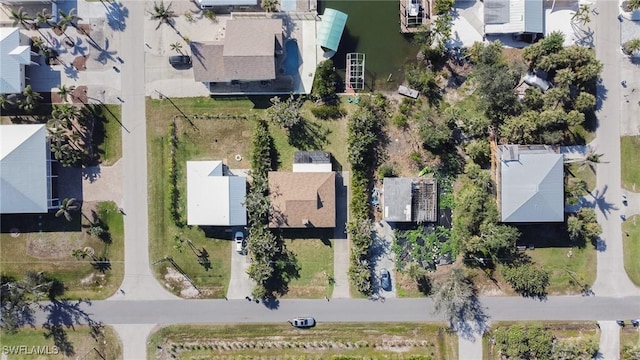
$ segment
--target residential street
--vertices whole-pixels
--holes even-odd
[[[602,104],[597,112],[599,122],[596,135],[596,153],[601,154],[601,163],[597,165],[597,187],[594,193],[598,221],[602,227],[601,242],[598,247],[597,266],[597,278],[592,288],[596,295],[621,296],[640,295],[640,291],[629,280],[624,269],[621,226],[622,216],[626,216],[622,200],[621,177],[620,128],[621,117],[630,117],[636,115],[626,111],[621,112],[623,93],[622,79],[631,84],[634,79],[628,77],[636,73],[625,73],[622,77],[623,62],[629,62],[622,54],[620,48],[620,26],[616,19],[619,10],[617,2],[602,0],[597,3],[598,15],[593,17],[596,27],[596,56],[603,64],[602,83],[598,88],[598,97]]]

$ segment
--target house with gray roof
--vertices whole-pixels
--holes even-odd
[[[533,34],[544,34],[545,30],[544,21],[544,5],[543,0],[484,0],[484,32],[489,35],[498,34],[522,34],[526,33]]]
[[[277,56],[283,53],[283,23],[281,18],[242,18],[226,20],[224,36],[221,40],[196,42],[191,42],[194,77],[196,81],[207,83],[211,86],[220,83],[238,84],[252,82],[262,82],[275,81],[279,77],[277,71]]]
[[[498,148],[496,161],[498,164],[496,177],[498,206],[502,222],[513,223],[558,222],[564,221],[564,157],[555,148],[545,145],[503,145]]]
[[[382,199],[383,215],[383,219],[388,222],[397,223],[410,223],[437,222],[437,183],[435,179],[417,178],[419,179],[396,177],[386,177],[383,181],[383,195]]]

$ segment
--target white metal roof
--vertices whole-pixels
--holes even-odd
[[[44,125],[0,125],[0,213],[46,213],[48,209],[47,149],[46,130]]]
[[[544,33],[544,12],[542,0],[484,0],[484,10],[485,34],[498,34],[521,33],[525,32],[532,33]]]
[[[554,152],[530,151],[519,149],[517,160],[501,160],[501,217],[503,222],[564,222],[564,204],[563,155]]]
[[[23,65],[27,65],[31,64],[31,51],[28,45],[20,45],[20,35],[19,28],[6,28],[0,27],[0,62],[0,93],[4,94],[13,93],[21,93],[24,89],[24,69]]]
[[[244,204],[246,193],[246,178],[237,176],[223,176],[223,165],[221,161],[187,161],[187,224],[192,225],[215,226],[235,226],[246,225],[246,208]]]

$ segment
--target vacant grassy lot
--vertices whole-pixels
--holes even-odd
[[[623,187],[628,190],[634,191],[640,191],[640,187],[636,190],[636,186],[640,186],[640,162],[637,161],[637,155],[640,151],[640,136],[625,136],[621,138],[621,161],[622,183]]]
[[[546,322],[542,323],[530,322],[493,322],[490,329],[483,338],[483,359],[488,360],[499,360],[500,358],[497,353],[493,353],[490,341],[492,337],[492,331],[498,327],[504,326],[519,325],[525,326],[540,325],[547,330],[551,330],[556,338],[563,340],[567,339],[580,340],[588,340],[590,339],[599,342],[599,331],[595,322]]]
[[[55,212],[41,215],[3,215],[0,219],[2,230],[0,234],[0,268],[3,274],[20,279],[26,271],[43,271],[65,284],[65,298],[102,299],[107,298],[117,290],[123,280],[124,270],[124,233],[122,216],[113,202],[83,203],[82,215],[78,212],[72,212],[73,220],[69,222],[63,217],[55,217]],[[89,219],[95,222],[94,216],[101,220],[103,229],[108,230],[109,238],[105,241],[89,234]],[[79,260],[72,256],[72,250],[87,248],[93,249],[94,256]],[[20,231],[18,237],[11,233],[12,228]]]
[[[625,269],[630,279],[638,286],[640,286],[640,216],[635,215],[626,221],[622,223],[623,229],[624,259],[624,263]]]
[[[333,249],[331,240],[311,239],[294,239],[290,240],[286,240],[286,248],[295,253],[300,267],[299,278],[291,281],[289,285],[289,291],[285,297],[294,298],[322,298],[325,296],[331,297],[333,289]]]
[[[400,356],[421,355],[426,359],[457,359],[457,335],[447,332],[444,326],[412,323],[372,323],[368,324],[336,323],[320,323],[314,328],[306,330],[295,329],[287,324],[263,324],[220,326],[181,325],[165,327],[150,336],[147,349],[148,359],[198,359],[213,358],[217,356],[235,358],[243,356],[266,358],[329,358],[340,355],[367,358],[399,358]]]
[[[636,347],[640,348],[640,330],[631,326],[626,326],[623,328],[621,328],[620,339],[621,359],[625,360],[629,359],[623,356],[625,346],[630,347]]]
[[[3,349],[8,355],[8,359],[14,360],[21,359],[27,360],[38,359],[67,359],[74,358],[87,360],[122,359],[122,346],[119,338],[114,330],[108,326],[101,327],[94,331],[88,326],[78,326],[71,328],[64,327],[52,336],[50,331],[41,327],[33,328],[23,328],[15,334],[0,332],[0,336]],[[39,350],[40,356],[36,355]]]
[[[550,280],[549,295],[579,294],[584,286],[591,286],[595,280],[597,256],[596,252],[591,244],[570,244],[564,224],[547,224],[532,226],[519,226],[522,233],[521,243],[525,245],[534,244],[535,250],[525,250],[525,255],[529,256],[534,262],[551,273]]]

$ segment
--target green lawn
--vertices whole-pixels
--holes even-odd
[[[640,329],[629,326],[625,326],[625,327],[621,329],[620,337],[620,341],[621,359],[628,360],[622,356],[625,346],[634,347],[640,347]]]
[[[566,176],[574,176],[579,179],[584,180],[587,184],[589,190],[592,191],[596,188],[597,184],[596,183],[596,175],[593,169],[587,165],[583,166],[584,164],[574,163],[569,165],[569,174]]]
[[[99,142],[98,149],[100,153],[101,161],[102,165],[111,165],[122,157],[122,129],[120,121],[121,121],[121,107],[117,105],[108,104],[110,105],[104,105],[101,109],[102,116],[98,119],[102,120],[100,124],[98,124],[98,136],[103,137],[101,142]]]
[[[581,246],[569,242],[564,224],[536,224],[538,225],[518,226],[522,233],[520,243],[527,245],[534,244],[535,250],[526,250],[524,254],[530,257],[532,261],[551,273],[550,280],[550,285],[548,289],[549,295],[579,294],[585,285],[592,285],[595,280],[597,259],[596,251],[591,244],[585,244]]]
[[[625,269],[632,282],[639,286],[640,286],[640,222],[640,216],[637,215],[630,218],[622,224],[623,228],[624,261]]]
[[[600,336],[598,328],[595,322],[582,322],[578,321],[574,322],[559,322],[549,321],[541,323],[539,322],[510,322],[500,321],[491,323],[491,329],[488,330],[483,337],[483,359],[488,360],[499,360],[500,358],[497,353],[494,353],[490,342],[492,335],[492,331],[498,327],[505,326],[518,325],[527,326],[540,325],[544,328],[551,331],[557,339],[566,340],[570,339],[591,340],[598,342]]]
[[[3,274],[20,279],[26,271],[43,271],[65,284],[65,298],[102,299],[107,298],[118,289],[123,279],[124,271],[124,233],[122,216],[117,210],[117,206],[109,201],[101,203],[85,203],[83,210],[84,218],[77,212],[72,213],[73,219],[69,223],[62,217],[55,217],[53,212],[41,215],[5,215],[1,216],[2,230],[0,237],[0,266]],[[110,242],[101,240],[88,234],[89,220],[86,218],[92,218],[92,210],[101,219],[110,236]],[[94,267],[94,259],[76,260],[71,254],[74,249],[81,249],[85,247],[93,248],[95,258],[107,258],[109,269],[103,270]],[[20,235],[14,238],[10,232],[14,228],[20,230]]]
[[[175,325],[162,328],[150,336],[147,345],[147,359],[176,359],[239,358],[245,356],[252,358],[320,358],[330,358],[341,355],[362,358],[389,358],[394,359],[416,355],[425,356],[417,359],[457,359],[457,335],[448,332],[443,325],[416,323],[319,323],[315,328],[304,330],[295,329],[286,324],[260,324],[217,326],[193,325]]]
[[[52,334],[46,329],[39,326],[35,328],[23,328],[13,334],[0,331],[0,336],[3,352],[8,353],[8,359],[14,360],[21,359],[27,360],[40,359],[68,359],[73,358],[90,360],[107,359],[122,359],[122,346],[119,338],[115,330],[108,326],[101,327],[95,332],[88,326],[76,325],[72,327],[63,327]],[[38,351],[41,356],[37,355]]]
[[[286,241],[286,248],[295,253],[300,267],[299,278],[291,281],[289,285],[289,290],[285,297],[294,298],[322,298],[325,296],[331,297],[333,290],[333,269],[334,259],[333,255],[334,251],[331,240],[311,239],[292,239]]]
[[[169,257],[183,271],[190,277],[201,292],[199,297],[221,298],[225,296],[230,276],[231,233],[227,233],[222,230],[208,229],[207,233],[200,227],[177,227],[171,216],[170,207],[168,169],[170,157],[170,146],[168,140],[168,126],[174,117],[183,113],[190,117],[191,123],[181,118],[177,118],[178,147],[176,153],[177,174],[179,195],[179,213],[186,220],[186,160],[225,160],[230,168],[249,168],[248,156],[252,129],[250,121],[242,118],[246,115],[259,114],[261,110],[254,110],[252,102],[246,99],[217,100],[210,98],[178,98],[160,100],[147,99],[147,119],[148,153],[150,253],[156,275],[162,283],[167,283],[166,275],[176,269],[170,262],[161,260]],[[169,281],[172,291],[178,294],[189,285],[179,285],[175,279]],[[185,245],[181,250],[176,248],[175,236],[185,240],[190,240],[193,247]],[[204,262],[199,256],[204,248],[208,257]],[[235,161],[235,155],[241,155],[242,161]],[[199,118],[193,119],[196,114]]]
[[[635,188],[640,185],[640,162],[638,162],[636,157],[640,150],[640,136],[625,136],[621,138],[621,162],[622,184],[625,189],[633,191],[640,191],[640,187]]]

